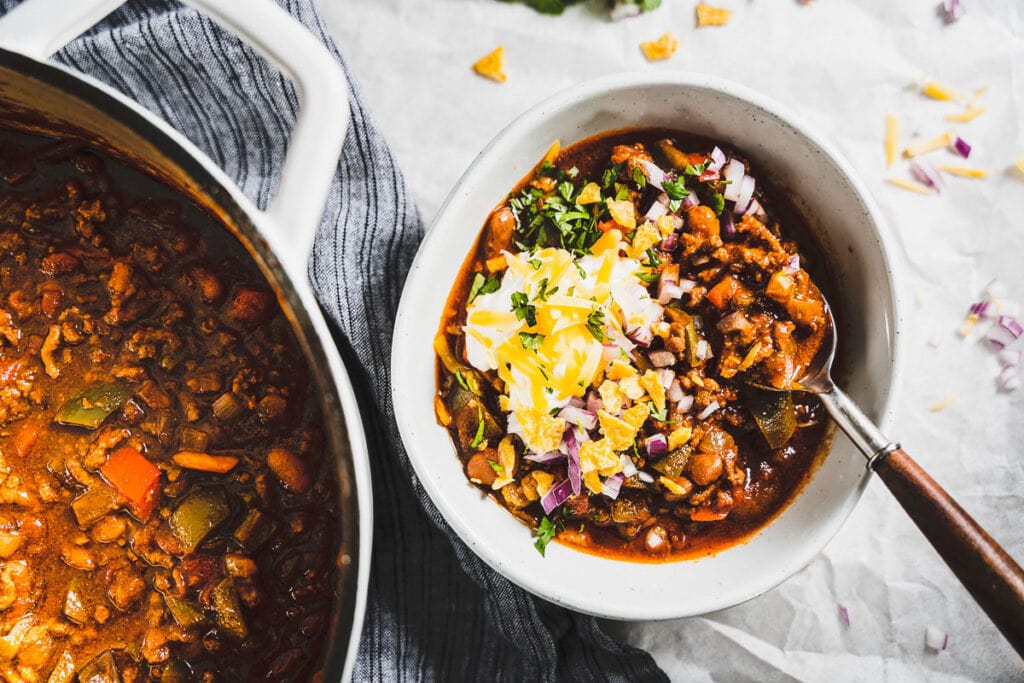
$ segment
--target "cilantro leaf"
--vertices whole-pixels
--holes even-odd
[[[534,296],[534,300],[547,301],[547,299],[558,291],[559,287],[555,287],[549,290],[547,288],[549,280],[548,278],[542,278],[539,284],[538,293]]]
[[[534,546],[542,556],[545,556],[546,547],[554,538],[557,532],[555,524],[546,516],[544,515],[533,535],[535,539]]]
[[[461,387],[468,391],[472,391],[465,377],[461,371],[457,370],[455,373],[456,380]]]
[[[543,265],[541,259],[532,259],[527,262],[535,271],[540,269]]]
[[[708,198],[707,205],[717,215],[721,215],[724,209],[725,203],[723,195],[719,193],[714,193]]]
[[[535,333],[520,332],[519,335],[521,342],[523,348],[531,350],[537,350],[540,346],[544,339],[544,335]]]
[[[478,448],[484,441],[485,422],[484,422],[482,406],[478,402],[477,406],[478,418],[478,425],[474,439],[470,444],[472,448]]]
[[[588,275],[586,271],[578,262],[574,261],[574,265],[581,278],[586,279]]]
[[[488,458],[487,461],[491,468],[495,473],[499,475],[504,475],[505,469],[502,465],[495,461]]]
[[[685,186],[684,182],[680,180],[676,181],[664,180],[662,184],[663,189],[670,199],[677,200],[685,199],[689,193]]]
[[[604,311],[598,307],[596,305],[589,314],[586,322],[586,326],[589,332],[599,341],[603,341],[606,337],[603,331],[605,322],[604,319]]]
[[[527,326],[532,327],[537,324],[536,313],[536,307],[528,303],[528,297],[526,293],[522,292],[514,292],[511,297],[512,308],[516,316],[517,320],[526,320]]]
[[[471,303],[479,294],[488,294],[498,290],[500,286],[501,282],[497,275],[493,275],[487,278],[484,277],[482,273],[476,273],[468,297],[467,303]]]
[[[639,167],[634,167],[632,175],[633,180],[638,186],[642,190],[646,187],[647,181],[646,175],[644,173]]]
[[[661,259],[653,249],[654,248],[648,248],[645,252],[648,258],[649,265],[653,268],[657,268],[661,263]]]

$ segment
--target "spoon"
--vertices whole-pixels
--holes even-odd
[[[866,457],[868,469],[878,474],[910,517],[961,582],[1018,653],[1024,658],[1024,571],[982,527],[896,443],[886,438],[880,430],[832,380],[831,371],[838,339],[830,307],[825,303],[826,328],[817,351],[800,378],[784,389],[758,384],[760,388],[776,391],[800,390],[817,394],[836,423]]]

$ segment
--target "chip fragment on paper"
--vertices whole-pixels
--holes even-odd
[[[498,46],[497,48],[483,57],[473,64],[473,70],[478,74],[484,77],[503,84],[507,78],[504,71],[503,46]]]
[[[699,3],[696,7],[697,27],[719,26],[723,26],[727,24],[731,17],[732,11],[727,9],[713,6],[703,3]]]
[[[648,61],[656,61],[668,59],[675,53],[679,46],[679,42],[676,36],[672,32],[667,32],[654,41],[646,41],[641,43],[641,50]]]

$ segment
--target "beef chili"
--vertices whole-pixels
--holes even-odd
[[[238,242],[214,218],[168,187],[74,142],[7,132],[0,134],[0,566],[0,680],[70,682],[310,680],[314,675],[330,620],[338,544],[335,470],[326,453],[323,419],[304,357],[270,286]]]
[[[671,130],[635,129],[604,134],[560,150],[557,142],[532,174],[491,213],[452,290],[435,342],[438,379],[435,413],[454,440],[468,478],[532,528],[539,552],[554,538],[577,549],[627,560],[674,560],[708,555],[748,537],[781,511],[807,479],[828,438],[822,405],[812,394],[768,391],[767,387],[792,388],[822,342],[826,329],[824,299],[806,268],[822,264],[794,210],[756,181],[747,162],[710,142]]]

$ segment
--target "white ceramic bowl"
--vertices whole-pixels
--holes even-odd
[[[837,435],[829,454],[791,504],[774,521],[744,543],[703,559],[654,564],[605,559],[552,542],[545,558],[536,552],[526,527],[467,481],[447,431],[436,423],[432,401],[435,391],[433,340],[451,284],[492,208],[519,182],[556,138],[567,144],[614,128],[660,126],[690,132],[731,145],[750,158],[760,174],[770,174],[777,188],[790,193],[815,232],[835,275],[834,302],[842,315],[840,353],[848,375],[847,390],[869,416],[884,424],[898,357],[896,289],[886,255],[886,233],[874,203],[849,166],[833,148],[781,106],[744,87],[698,74],[620,74],[573,87],[532,108],[499,134],[467,170],[442,207],[415,260],[400,304],[392,356],[393,394],[399,428],[415,470],[434,503],[461,539],[490,566],[535,595],[579,611],[617,619],[662,619],[702,614],[738,604],[775,586],[805,566],[840,528],[862,493],[868,477],[863,458],[843,436]]]

